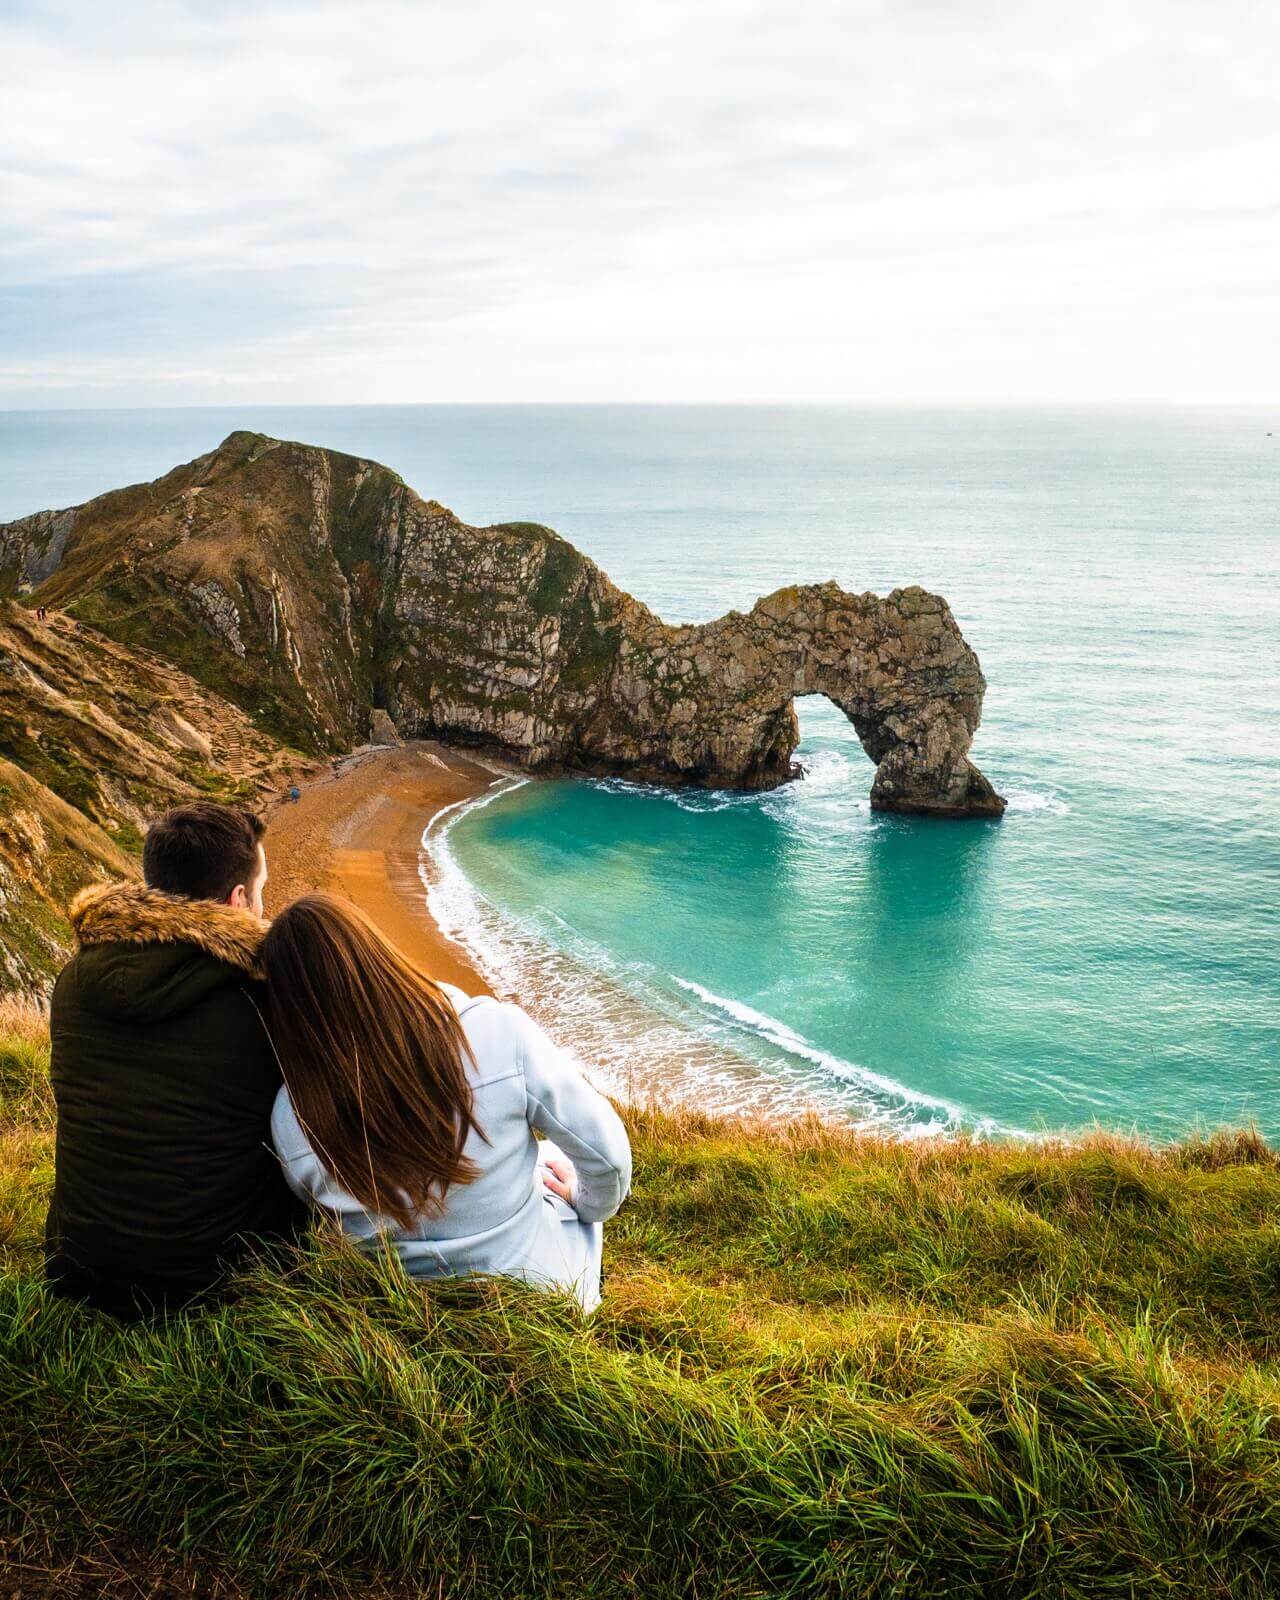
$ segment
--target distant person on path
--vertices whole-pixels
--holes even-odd
[[[615,1213],[630,1189],[631,1154],[621,1118],[564,1053],[516,1006],[466,994],[421,975],[357,909],[331,896],[314,893],[296,901],[275,920],[263,946],[271,1025],[285,1080],[272,1116],[272,1137],[290,1184],[368,1250],[385,1238],[414,1277],[501,1275],[574,1292],[587,1312],[600,1302],[603,1223]]]
[[[256,1240],[292,1234],[306,1215],[285,1184],[269,1142],[269,1116],[281,1079],[263,1020],[258,954],[263,937],[262,894],[267,874],[260,819],[242,809],[201,802],[172,810],[149,828],[142,851],[145,885],[129,881],[83,891],[70,908],[78,951],[56,982],[51,1008],[52,1080],[57,1109],[54,1188],[46,1235],[47,1272],[56,1291],[126,1316],[179,1305],[208,1293]]]
[[[298,802],[300,798],[300,790],[297,785],[293,785],[290,790],[289,795],[290,801],[294,803]]]

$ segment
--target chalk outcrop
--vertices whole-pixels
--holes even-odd
[[[544,526],[524,523],[472,528],[377,464],[323,449],[237,432],[213,452],[156,481],[0,528],[0,575],[129,644],[148,644],[245,709],[264,730],[311,750],[341,749],[366,738],[374,711],[385,712],[400,735],[488,742],[533,768],[620,774],[666,783],[747,789],[770,788],[795,776],[796,696],[822,693],[848,715],[874,764],[872,803],[880,809],[950,816],[998,816],[1004,803],[968,757],[986,689],[981,669],[943,599],[913,586],[882,596],[847,593],[833,583],[783,589],[741,612],[698,626],[671,626],[615,586],[597,565]]]

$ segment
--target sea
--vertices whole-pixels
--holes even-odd
[[[766,795],[664,791],[623,781],[496,779],[479,801],[424,820],[423,894],[501,992],[516,997],[607,1086],[634,1097],[773,1116],[813,1110],[910,1139],[966,1132],[1037,1135],[1105,1127],[1165,1139],[1246,1123],[1280,1139],[1280,409],[944,409],[823,406],[435,406],[0,412],[0,521],[158,475],[243,426],[377,458],[472,524],[531,519],[554,527],[669,621],[703,621],[788,583],[833,579],[855,592],[919,583],[946,596],[990,683],[973,757],[1010,801],[1002,821],[946,821],[873,815],[867,802],[872,767],[844,716],[820,697],[800,701],[802,778]]]

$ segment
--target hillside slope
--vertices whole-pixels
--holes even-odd
[[[0,759],[0,990],[41,990],[70,953],[70,935],[63,913],[72,895],[87,883],[134,874],[136,862],[97,824],[9,761]]]
[[[986,690],[981,668],[942,598],[917,588],[854,595],[831,583],[785,588],[740,612],[695,627],[666,625],[554,532],[531,522],[472,528],[376,463],[316,447],[234,432],[216,450],[150,483],[0,527],[0,581],[90,621],[126,644],[155,647],[251,714],[259,726],[311,750],[343,749],[366,738],[373,709],[385,709],[407,734],[489,742],[529,764],[717,787],[768,788],[794,776],[797,695],[824,694],[846,712],[876,767],[871,801],[882,809],[953,816],[999,815],[1004,804],[967,756]]]
[[[197,797],[257,800],[283,786],[300,758],[254,726],[243,712],[152,652],[125,646],[56,612],[45,625],[13,600],[0,600],[0,917],[0,989],[42,987],[67,954],[70,938],[61,911],[76,888],[105,875],[130,873],[146,822],[171,805]]]

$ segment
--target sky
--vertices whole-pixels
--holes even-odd
[[[990,403],[1280,402],[1280,6],[1248,0],[890,0],[654,0],[615,6],[595,0],[342,0],[342,4],[0,0],[0,407],[463,401]]]

